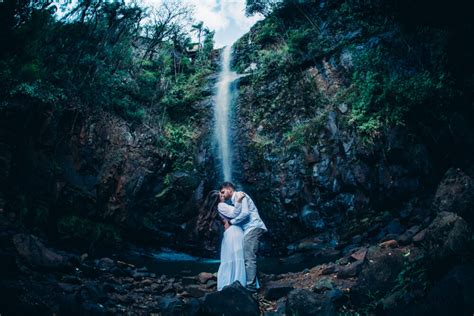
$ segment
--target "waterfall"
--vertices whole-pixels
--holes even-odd
[[[232,100],[232,82],[239,77],[235,72],[231,71],[230,67],[232,51],[231,50],[231,46],[226,46],[223,50],[221,57],[221,70],[219,74],[214,100],[215,126],[215,135],[217,142],[218,152],[218,156],[221,162],[222,169],[222,173],[224,181],[232,181],[232,149],[230,145],[230,126],[229,122],[231,113],[230,109]]]

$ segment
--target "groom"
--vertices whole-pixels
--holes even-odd
[[[237,216],[229,221],[226,221],[225,225],[240,225],[244,232],[243,248],[247,281],[246,288],[251,292],[255,293],[257,290],[257,254],[260,237],[268,230],[260,217],[257,209],[251,198],[246,194],[241,203],[238,202],[234,185],[230,182],[224,182],[220,187],[220,194],[223,199],[230,202],[234,205]]]

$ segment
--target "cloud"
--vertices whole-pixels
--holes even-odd
[[[192,0],[187,0],[188,3],[194,5],[195,9],[195,16],[196,20],[203,21],[206,26],[211,29],[215,30],[216,32],[224,29],[228,27],[230,22],[227,14],[226,14],[221,10],[222,6],[220,6],[216,0],[204,0],[200,1]]]
[[[249,30],[252,25],[259,20],[263,18],[260,16],[245,17],[245,0],[237,1],[227,1],[223,0],[223,5],[224,11],[228,17],[234,21],[241,29]]]
[[[254,23],[263,18],[262,16],[245,17],[245,0],[184,0],[182,1],[194,7],[194,16],[197,21],[203,21],[205,26],[215,31],[215,35],[216,47],[221,47],[232,43],[248,31]],[[168,0],[141,0],[147,5],[154,6],[158,6],[163,2]]]
[[[263,18],[262,16],[245,17],[245,0],[188,0],[188,2],[194,5],[196,9],[196,19],[203,21],[206,27],[216,31],[215,35],[216,47],[220,47],[231,44],[244,34],[249,31],[252,25]]]

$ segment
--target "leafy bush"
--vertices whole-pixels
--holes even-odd
[[[429,106],[434,106],[442,99],[441,95],[450,93],[447,81],[443,74],[431,71],[416,70],[406,71],[393,69],[389,62],[391,58],[379,48],[374,50],[369,50],[357,56],[355,63],[356,70],[352,76],[352,81],[346,97],[348,102],[352,105],[352,109],[349,122],[353,124],[363,137],[365,141],[370,142],[384,131],[391,127],[405,125],[408,113],[422,110],[429,110]]]
[[[64,93],[62,89],[54,87],[42,82],[40,79],[36,81],[31,83],[24,82],[19,84],[13,88],[10,92],[10,97],[29,100],[38,103],[44,104],[57,105],[66,99],[66,95]]]
[[[253,81],[261,81],[265,78],[280,75],[284,75],[285,71],[289,70],[292,63],[291,55],[289,54],[287,45],[282,45],[278,49],[268,50],[262,50],[258,52],[258,57],[257,62],[260,67]]]
[[[298,148],[306,144],[313,143],[318,137],[322,127],[321,116],[317,116],[313,118],[303,122],[298,122],[292,125],[291,129],[284,134],[284,140],[289,149]]]
[[[191,126],[184,124],[174,124],[169,122],[164,127],[163,134],[158,141],[157,146],[164,149],[169,155],[173,166],[173,170],[178,171],[191,171],[194,167],[194,156],[193,149],[199,133]]]
[[[274,17],[270,17],[258,26],[260,26],[254,39],[256,43],[264,47],[273,44],[275,44],[282,41],[282,33],[280,29],[279,31],[278,24],[278,20]]]
[[[205,68],[195,74],[181,75],[176,82],[172,83],[170,89],[165,94],[161,102],[162,106],[166,109],[167,114],[175,121],[179,121],[193,115],[195,111],[193,105],[204,97],[203,91],[201,87],[205,84],[206,76],[212,73],[210,69]]]

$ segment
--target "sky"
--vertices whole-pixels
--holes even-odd
[[[250,30],[250,28],[254,23],[263,18],[262,16],[245,17],[245,0],[181,0],[194,6],[195,18],[198,21],[203,21],[205,26],[215,31],[215,47],[218,48],[234,43],[239,38]],[[142,0],[143,3],[149,6],[157,6],[165,0]]]

